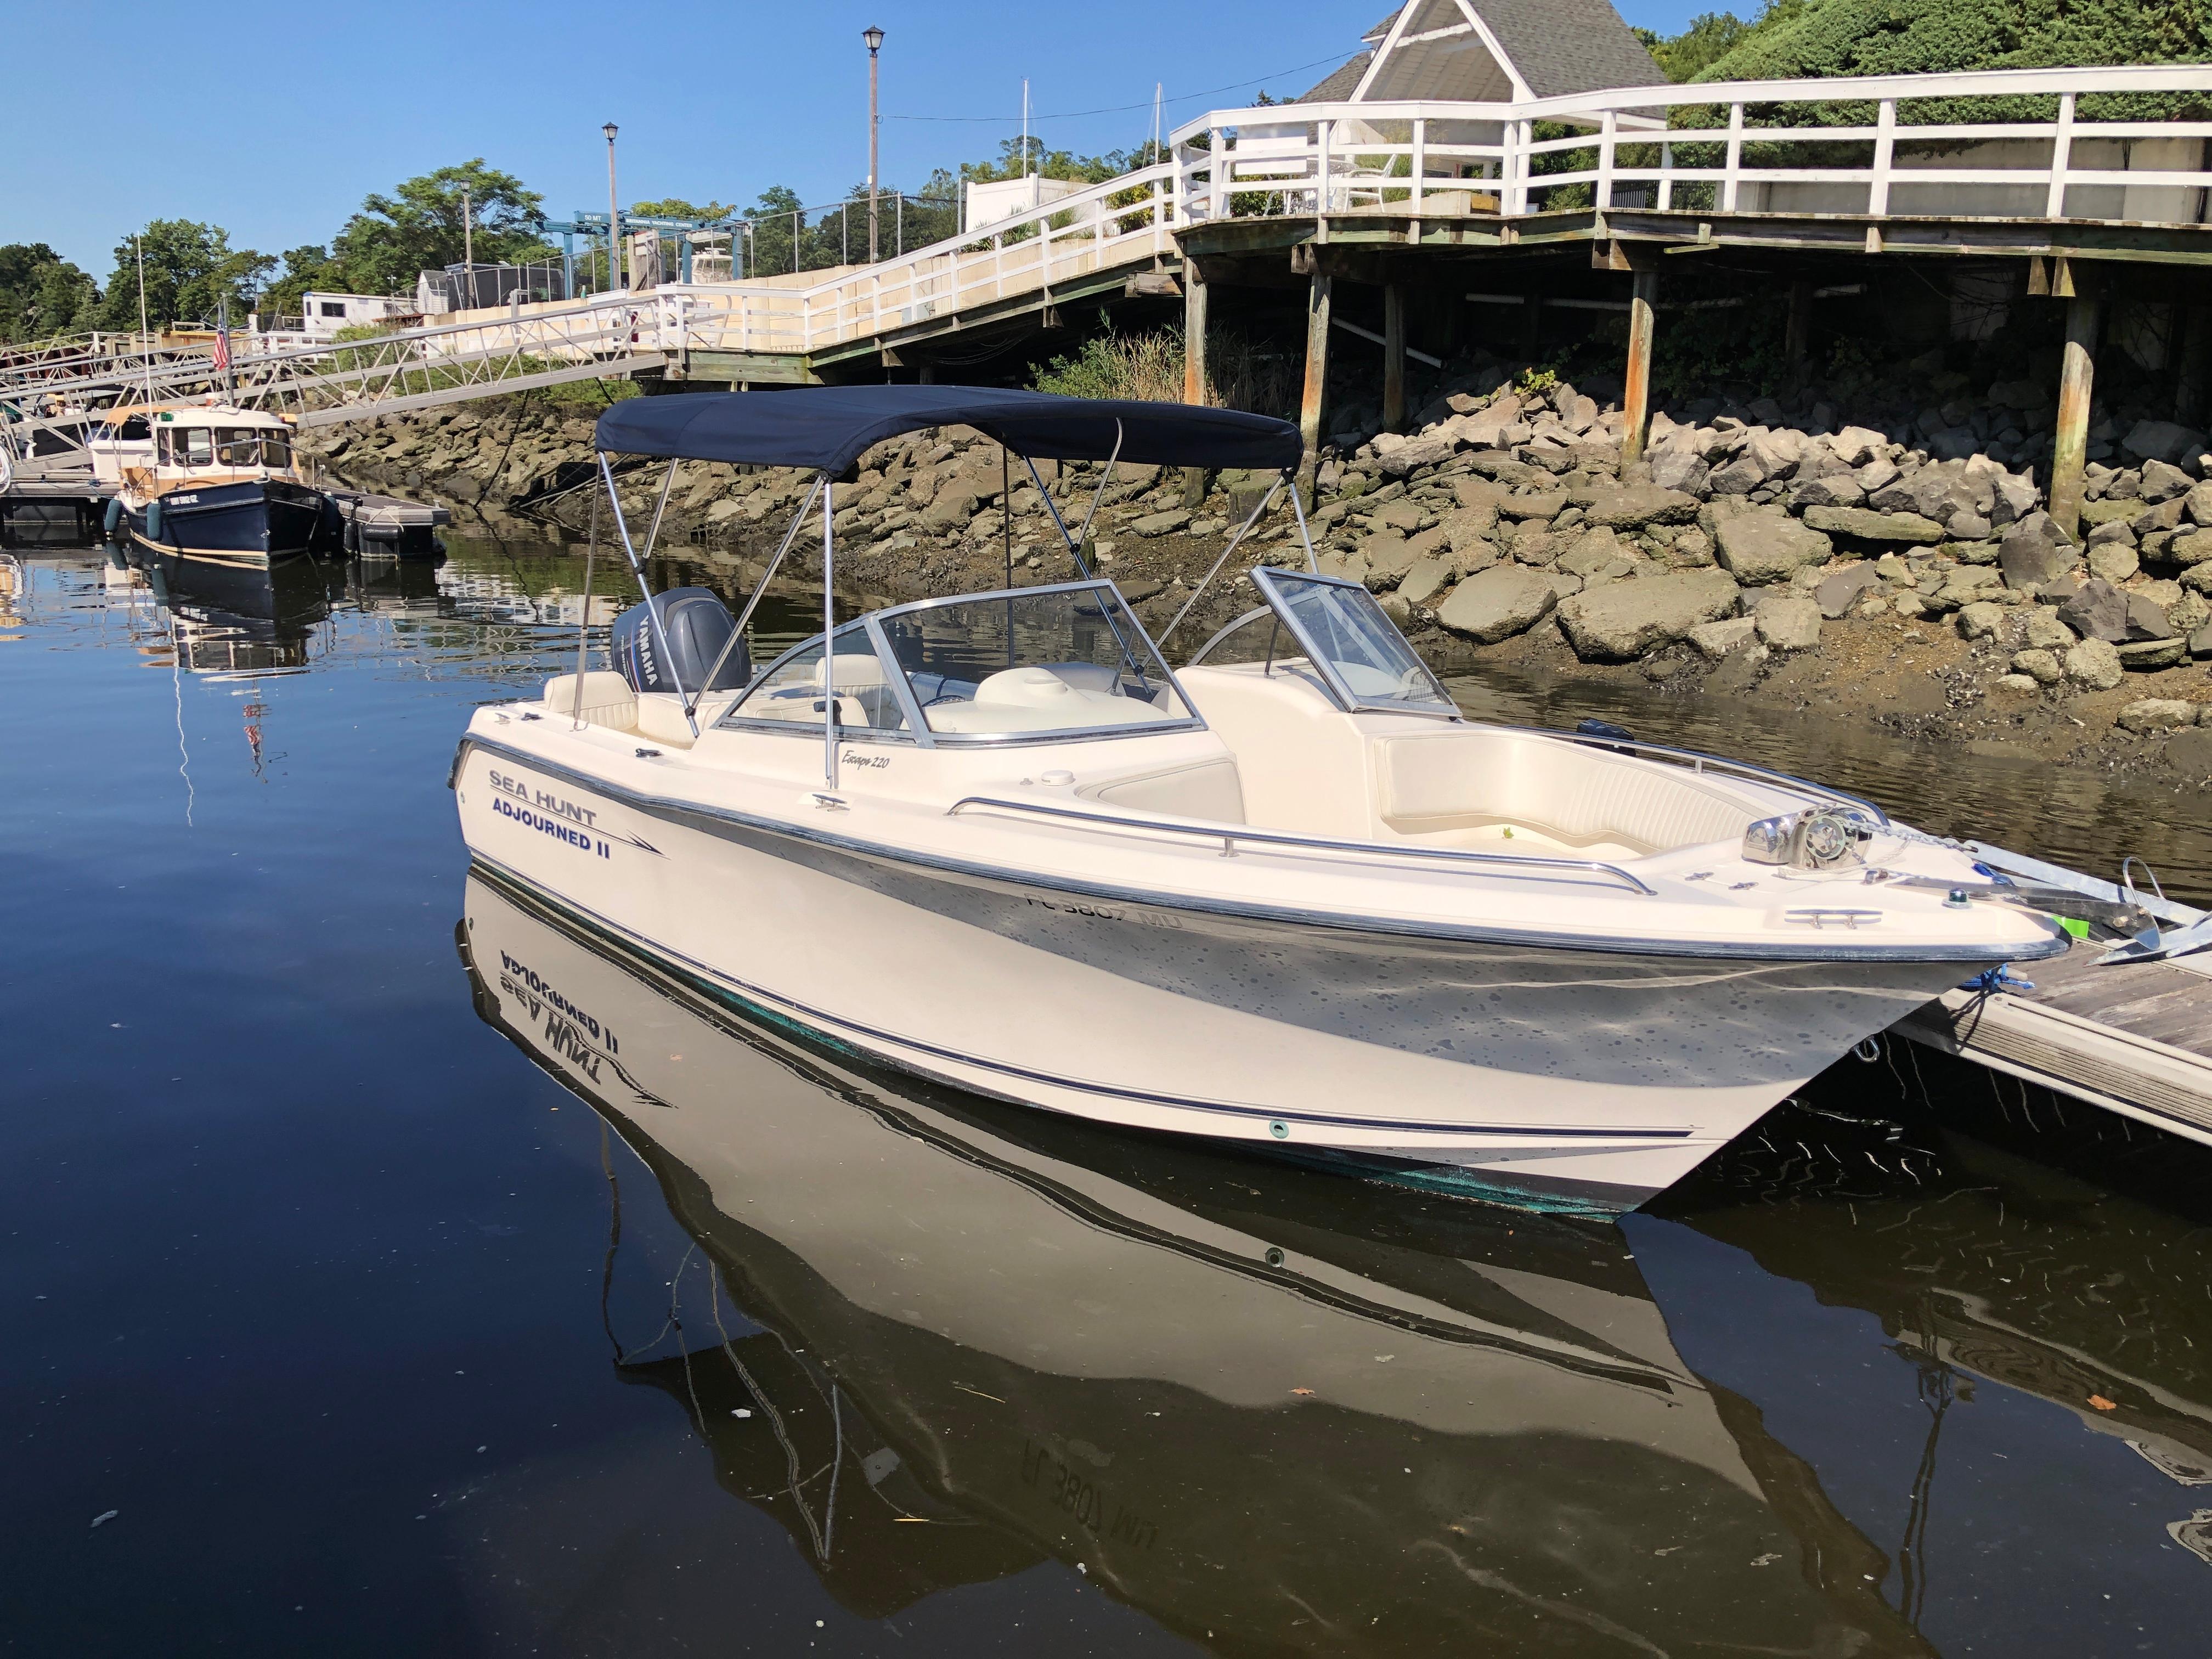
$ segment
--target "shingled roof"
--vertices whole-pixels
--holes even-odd
[[[1506,62],[1502,66],[1537,97],[1665,83],[1666,77],[1608,0],[1464,0],[1498,44]],[[1352,60],[1304,94],[1300,102],[1348,100],[1375,58],[1372,50]],[[1462,20],[1457,4],[1432,0],[1408,0],[1433,15],[1416,16],[1413,23],[1434,28]],[[1401,46],[1396,52],[1419,56],[1455,46],[1464,50],[1464,35],[1456,41],[1425,41]],[[1362,38],[1378,50],[1399,14],[1394,11]],[[1399,79],[1399,65],[1386,64],[1386,78]],[[1425,88],[1417,95],[1444,95]]]

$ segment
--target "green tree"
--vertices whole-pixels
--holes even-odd
[[[1742,41],[1756,27],[1727,12],[1709,12],[1698,15],[1680,34],[1663,39],[1645,29],[1638,31],[1655,60],[1671,82],[1681,82],[1697,76]]]
[[[0,341],[21,342],[49,337],[93,326],[99,295],[92,277],[43,243],[0,245]]]
[[[241,324],[264,281],[278,261],[252,250],[233,250],[224,228],[185,219],[151,221],[137,237],[121,240],[115,249],[116,266],[98,310],[99,326],[128,332],[139,325],[139,259],[143,249],[146,316],[155,328],[178,322],[211,325],[219,319],[226,296],[234,324]]]
[[[466,191],[473,228],[473,252],[477,263],[526,263],[554,256],[533,228],[542,210],[543,197],[524,188],[519,179],[476,158],[462,166],[444,167],[400,183],[390,195],[371,194],[341,230],[331,246],[331,258],[350,292],[391,295],[410,291],[419,273],[460,263],[464,255],[463,196]]]
[[[296,315],[301,311],[301,296],[309,290],[345,291],[345,271],[332,258],[326,245],[311,244],[288,250],[283,254],[283,273],[271,283],[263,296],[262,308],[277,313]]]
[[[651,218],[677,218],[714,221],[727,218],[737,212],[735,207],[712,201],[703,204],[696,204],[683,198],[670,198],[635,203],[625,210],[628,214]]]

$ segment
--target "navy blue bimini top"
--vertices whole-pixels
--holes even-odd
[[[1280,419],[1229,410],[1130,400],[1091,400],[1012,389],[894,385],[813,387],[773,392],[672,394],[628,398],[604,410],[597,423],[595,447],[613,453],[795,467],[838,475],[875,443],[915,430],[939,426],[966,425],[1031,458],[1103,461],[1115,453],[1118,431],[1121,460],[1138,464],[1278,471],[1297,467],[1303,450],[1298,428]]]

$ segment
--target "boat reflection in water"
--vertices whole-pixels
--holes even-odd
[[[156,603],[167,613],[178,664],[187,672],[218,676],[258,677],[304,672],[326,640],[338,576],[307,561],[294,561],[274,567],[232,567],[152,554],[136,547],[127,556],[132,567],[143,572]],[[117,549],[110,547],[110,566],[115,563]]]
[[[617,1358],[626,1378],[666,1389],[711,1447],[723,1485],[775,1516],[835,1595],[854,1612],[880,1618],[943,1589],[1055,1559],[1176,1632],[1227,1652],[1873,1654],[1927,1650],[1874,1590],[1887,1561],[1829,1507],[1809,1469],[1764,1433],[1754,1408],[1687,1371],[1616,1227],[1522,1213],[1300,1171],[1207,1146],[1119,1133],[874,1072],[745,1021],[647,962],[578,934],[491,877],[471,872],[459,940],[482,1016],[610,1121],[649,1168],[702,1255],[677,1272],[682,1349]]]

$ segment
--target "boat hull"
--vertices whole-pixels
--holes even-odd
[[[1626,1210],[1670,1185],[1826,1065],[1959,978],[1957,964],[1928,961],[1763,960],[1583,949],[1298,921],[1071,891],[1009,875],[951,870],[795,831],[640,804],[520,754],[471,739],[455,764],[461,823],[472,857],[617,943],[654,955],[699,991],[830,1042],[982,1094],[1102,1121],[1251,1143],[1310,1160],[1346,1160],[1468,1191],[1601,1213]]]
[[[158,497],[161,510],[158,537],[149,532],[149,504],[125,507],[125,518],[132,541],[148,551],[210,565],[258,569],[310,554],[325,533],[325,502],[320,492],[289,481],[273,478],[179,489]]]

